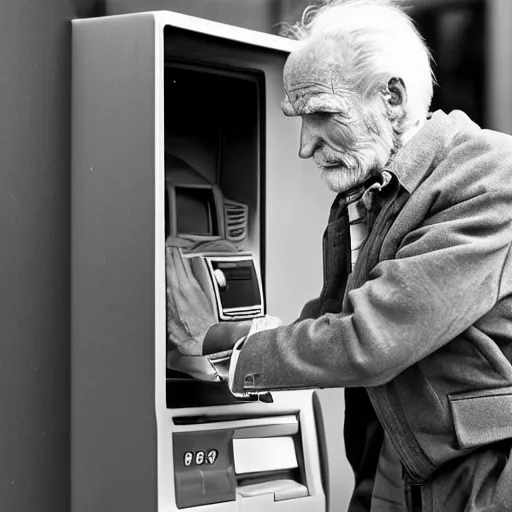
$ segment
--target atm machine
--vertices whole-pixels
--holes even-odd
[[[72,279],[71,378],[72,512],[134,511],[147,512],[316,512],[341,509],[331,504],[336,491],[330,479],[340,477],[336,460],[342,457],[341,424],[329,434],[321,399],[310,390],[272,393],[265,401],[233,397],[206,357],[171,333],[174,312],[171,302],[184,290],[170,282],[171,253],[184,264],[202,293],[202,310],[217,322],[246,321],[268,313],[291,323],[305,302],[318,294],[322,282],[321,237],[332,196],[318,178],[315,166],[297,157],[301,121],[284,117],[279,108],[283,98],[282,68],[294,41],[165,11],[113,15],[74,21],[72,61]]]

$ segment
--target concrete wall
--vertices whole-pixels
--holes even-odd
[[[69,512],[69,336],[70,114],[70,66],[71,18],[90,7],[85,1],[75,5],[72,0],[11,0],[0,3],[0,284],[0,511],[5,512]]]

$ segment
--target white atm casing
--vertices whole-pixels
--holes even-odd
[[[173,512],[177,509],[174,472],[173,436],[187,432],[232,431],[244,439],[253,431],[255,438],[272,437],[272,432],[296,432],[300,439],[307,496],[286,498],[286,494],[261,491],[238,493],[233,501],[183,508],[191,512],[325,512],[326,498],[322,482],[312,391],[277,392],[272,404],[244,403],[199,407],[168,408],[166,396],[166,309],[164,211],[164,60],[175,50],[166,46],[166,29],[177,30],[187,45],[175,49],[177,57],[199,63],[264,72],[265,114],[263,132],[265,180],[258,184],[266,190],[260,229],[264,263],[256,252],[256,263],[265,265],[264,283],[267,312],[289,323],[295,319],[304,303],[318,294],[322,278],[321,237],[332,196],[323,185],[313,164],[297,157],[301,121],[284,117],[279,110],[282,97],[282,66],[296,43],[282,38],[163,11],[73,21],[72,170],[72,512],[126,510]]]

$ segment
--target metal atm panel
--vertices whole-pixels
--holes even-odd
[[[168,61],[260,77],[264,114],[259,125],[260,144],[254,157],[257,168],[265,171],[248,178],[263,193],[254,200],[252,218],[255,228],[248,247],[261,270],[267,311],[290,323],[304,302],[317,294],[321,276],[320,234],[325,224],[324,206],[332,200],[311,164],[300,161],[296,155],[301,123],[281,116],[282,66],[294,43],[285,39],[162,11],[73,21],[72,293],[72,512],[128,510],[227,512],[277,511],[281,512],[326,511],[311,391],[273,393],[274,403],[239,402],[224,389],[191,379],[169,381],[166,365],[165,240],[165,66]],[[197,466],[224,464],[225,470],[218,479],[202,480],[202,486],[223,484],[226,494],[218,499],[179,497],[176,487],[199,486],[188,464],[192,458]],[[282,446],[281,463],[247,455],[272,446]],[[228,182],[234,183],[234,165]],[[239,202],[251,204],[251,197]]]

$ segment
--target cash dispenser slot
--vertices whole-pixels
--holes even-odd
[[[267,494],[274,494],[274,501],[297,498],[308,496],[308,489],[302,482],[295,434],[273,437],[242,437],[233,439],[233,453],[235,472],[237,479],[237,494],[245,498]]]
[[[247,500],[265,495],[273,495],[273,501],[276,502],[309,496],[305,474],[299,421],[295,415],[271,419],[270,423],[262,424],[262,418],[240,422],[235,427],[231,421],[224,426],[218,423],[212,423],[212,429],[190,432],[173,432],[176,502],[179,509],[239,500]]]

